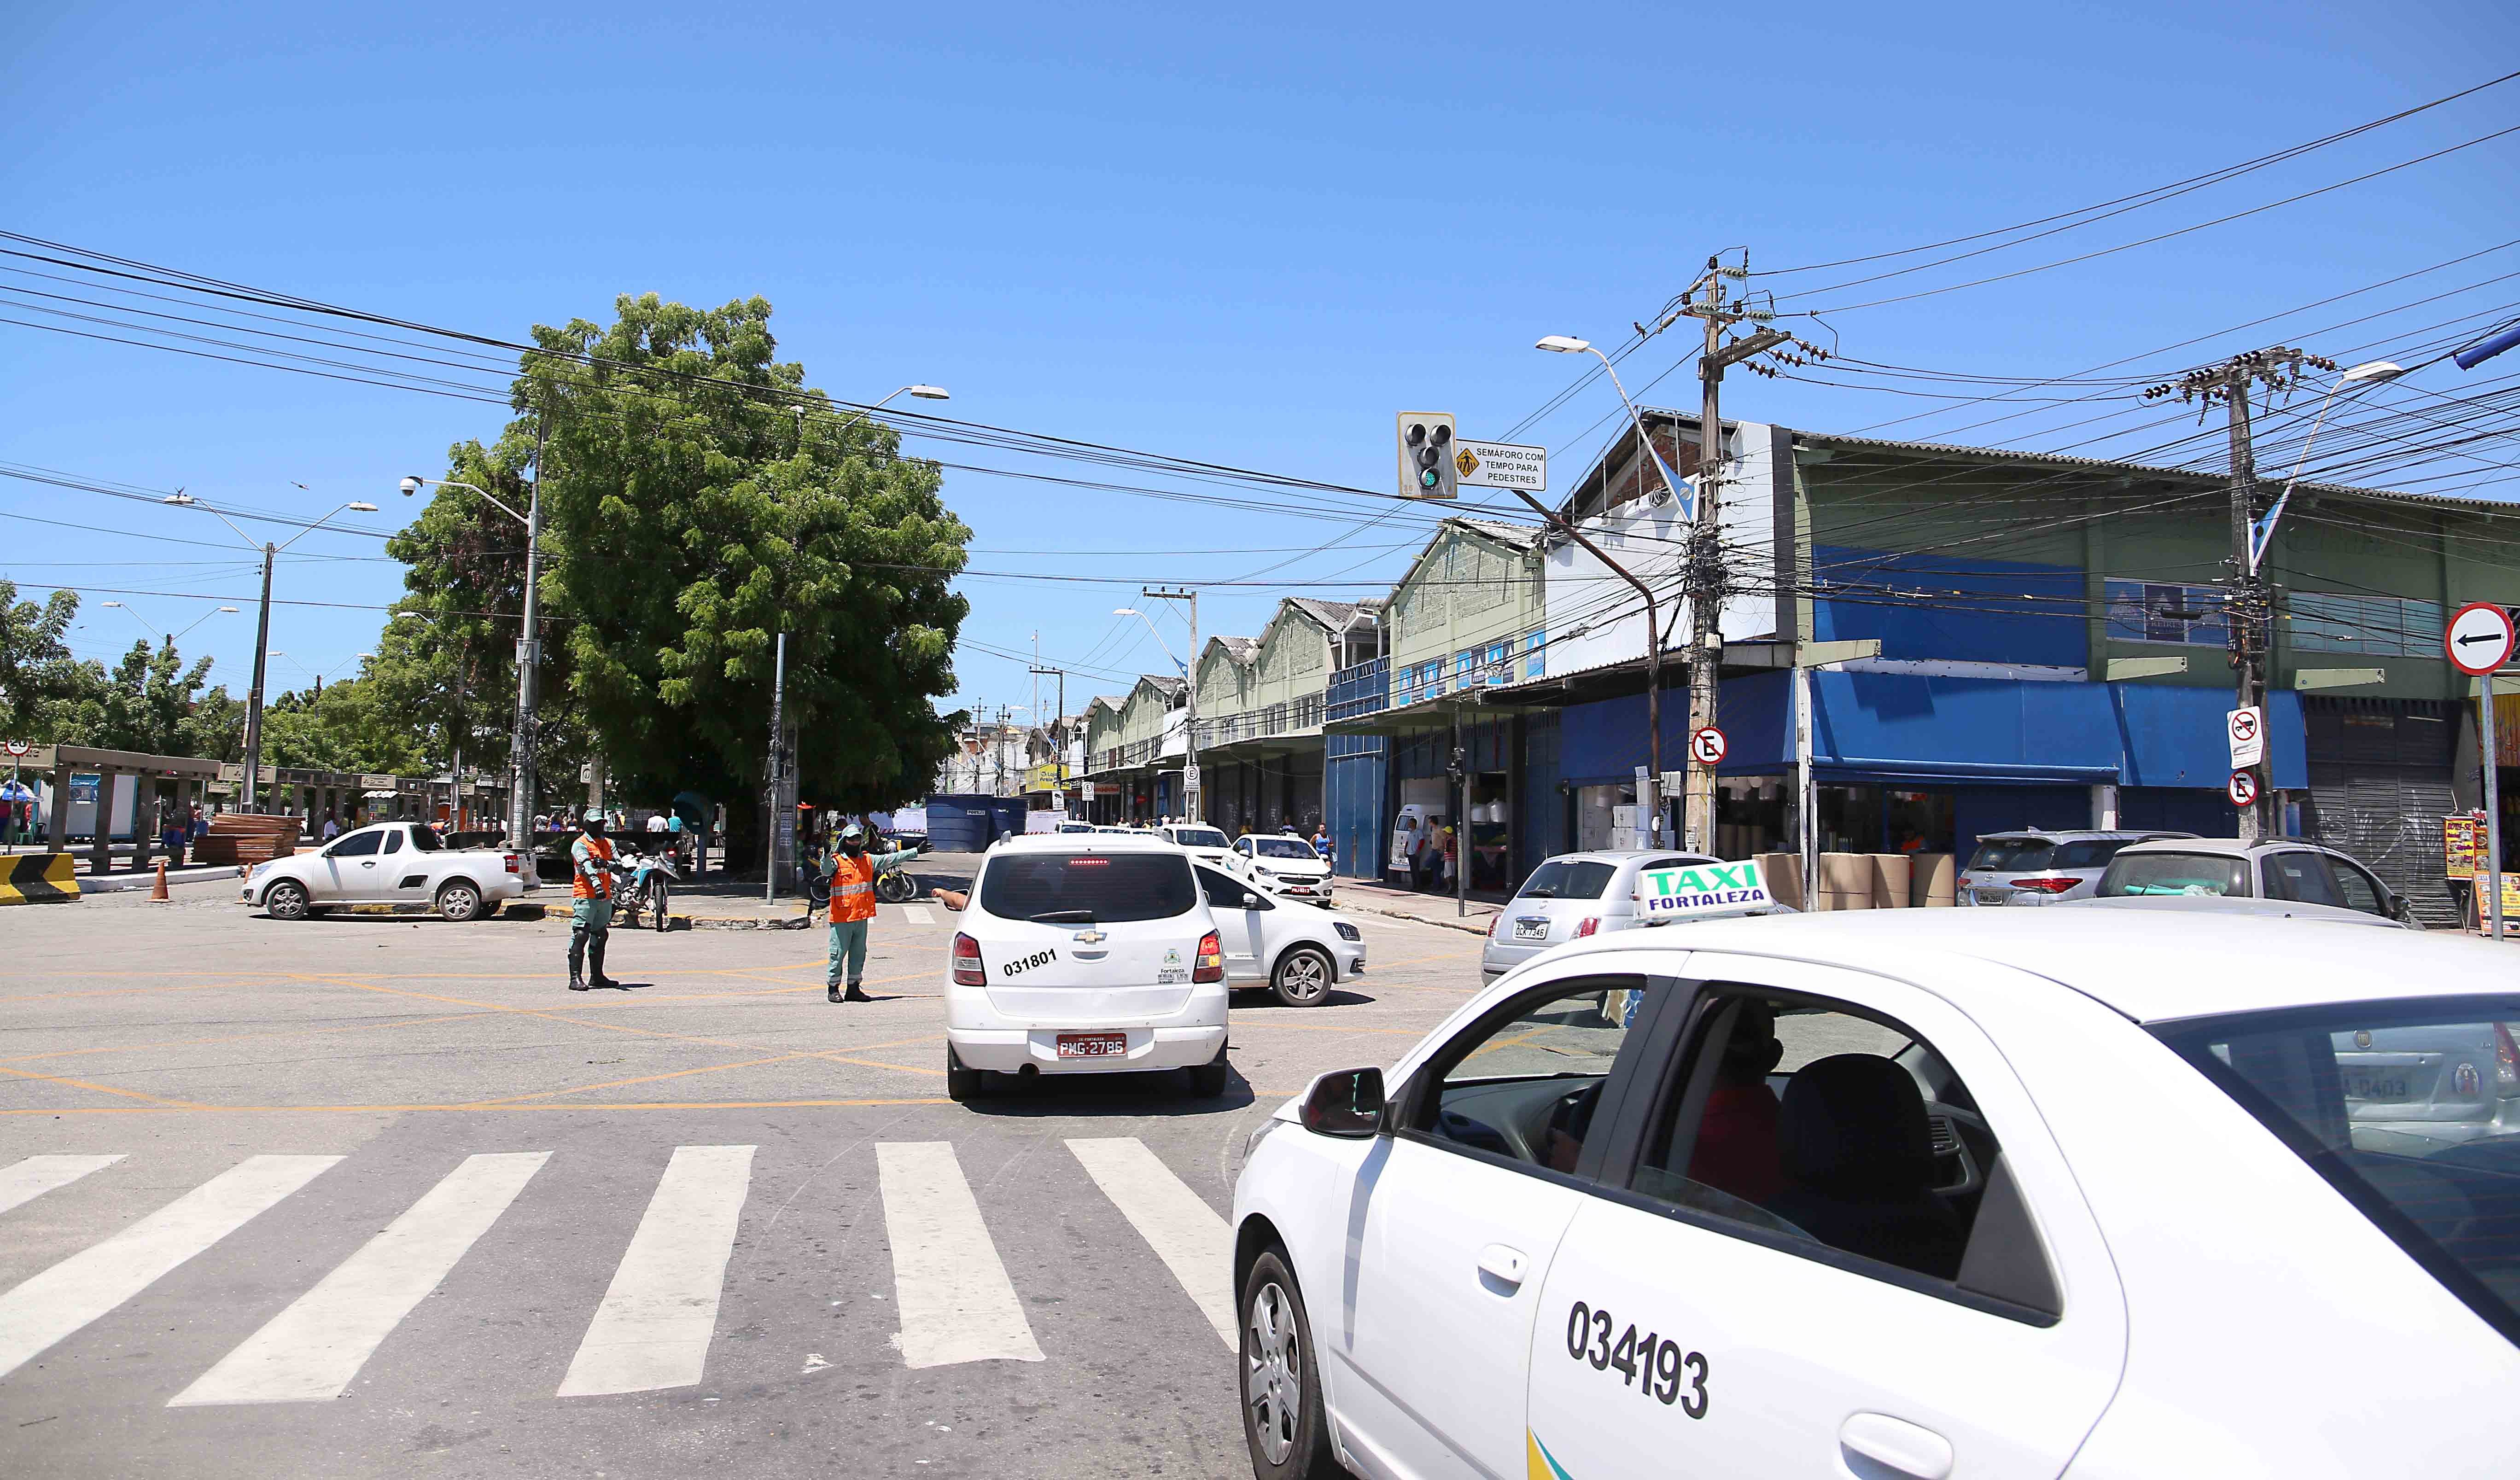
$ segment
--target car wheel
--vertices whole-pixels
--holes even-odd
[[[1259,1256],[1245,1281],[1241,1301],[1240,1358],[1244,1380],[1243,1424],[1255,1480],[1328,1480],[1344,1474],[1330,1451],[1307,1315],[1298,1286],[1274,1247]]]
[[[272,919],[285,920],[303,920],[311,914],[311,898],[303,886],[292,880],[276,881],[264,895],[264,909]]]
[[[445,919],[457,922],[469,922],[480,912],[481,896],[476,885],[467,879],[455,879],[442,885],[435,898],[435,909]]]
[[[1188,1069],[1192,1092],[1196,1098],[1211,1099],[1225,1094],[1229,1080],[1229,1067],[1226,1049],[1221,1047],[1217,1055],[1211,1062]]]
[[[1279,963],[1271,980],[1272,989],[1280,1001],[1286,1006],[1300,1008],[1320,1006],[1326,999],[1334,977],[1334,969],[1328,958],[1314,947],[1301,947],[1288,952]]]
[[[946,1069],[948,1099],[958,1103],[967,1103],[983,1097],[983,1071],[965,1067],[949,1043]]]

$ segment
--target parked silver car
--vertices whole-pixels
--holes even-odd
[[[2031,829],[1982,834],[1958,878],[1956,903],[1960,906],[2039,905],[2092,897],[2105,869],[2119,850],[2137,841],[2192,836],[2181,831],[2129,830],[2050,831]]]
[[[2407,901],[2345,852],[2298,838],[2277,837],[2246,842],[2230,838],[2182,837],[2128,844],[2109,865],[2094,893],[2097,898],[2202,895],[2287,901],[2346,909],[2421,928]]]
[[[1494,920],[1480,960],[1485,977],[1498,976],[1552,946],[1598,933],[1633,928],[1643,923],[1637,905],[1638,876],[1643,870],[1718,862],[1707,855],[1667,850],[1604,850],[1556,855],[1541,863]]]

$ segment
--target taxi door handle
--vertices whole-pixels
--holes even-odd
[[[371,860],[363,863],[362,868],[373,869],[377,867],[376,862]]]
[[[1860,1476],[1900,1476],[1922,1480],[1946,1480],[1956,1462],[1953,1448],[1943,1436],[1917,1425],[1878,1413],[1857,1413],[1844,1421],[1838,1437],[1847,1469]]]
[[[1528,1262],[1523,1252],[1500,1243],[1492,1243],[1481,1250],[1476,1266],[1483,1277],[1517,1291],[1527,1274]]]

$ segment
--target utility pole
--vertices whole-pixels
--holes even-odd
[[[1745,320],[1763,323],[1774,318],[1773,309],[1742,299],[1726,301],[1726,280],[1747,280],[1747,251],[1738,266],[1724,265],[1721,252],[1708,258],[1705,272],[1683,297],[1679,313],[1703,319],[1704,340],[1697,370],[1702,387],[1695,516],[1685,551],[1684,585],[1689,607],[1689,734],[1719,724],[1722,609],[1730,591],[1729,568],[1723,553],[1720,513],[1725,460],[1719,391],[1725,369],[1789,340],[1792,336],[1775,329],[1759,329],[1743,339],[1727,341],[1726,332]],[[1716,769],[1691,761],[1687,768],[1682,841],[1686,848],[1712,855],[1716,836]]]
[[[549,412],[546,408],[537,415],[537,436],[525,524],[527,544],[520,639],[517,650],[518,702],[512,744],[508,847],[521,855],[529,885],[534,881],[533,856],[528,837],[535,788],[534,753],[537,737],[539,649],[538,613],[539,539],[542,517],[539,487],[547,438]]]
[[[2263,384],[2271,395],[2287,394],[2301,384],[2305,365],[2335,372],[2335,363],[2287,345],[2247,352],[2145,390],[2146,400],[2172,396],[2200,402],[2200,419],[2218,399],[2228,407],[2229,453],[2229,516],[2232,548],[2226,605],[2227,646],[2235,677],[2235,708],[2265,710],[2272,623],[2272,592],[2253,559],[2253,529],[2261,513],[2251,441],[2250,385]],[[2256,784],[2252,804],[2238,809],[2237,837],[2245,843],[2279,833],[2269,759],[2272,745],[2262,730],[2261,761],[2244,769]]]
[[[1057,712],[1051,725],[1045,728],[1054,749],[1055,804],[1064,810],[1067,775],[1065,768],[1066,737],[1063,729],[1066,718],[1064,703],[1064,669],[1041,666],[1037,654],[1030,672],[1037,678],[1044,675],[1057,675]],[[1036,682],[1036,713],[1037,709],[1037,686]]]
[[[776,640],[773,699],[767,773],[767,854],[765,862],[765,903],[775,900],[783,836],[793,828],[792,810],[784,805],[785,778],[784,685],[786,633],[779,633]]]
[[[245,740],[243,811],[249,814],[260,812],[259,767],[273,572],[277,550],[272,543],[264,541],[261,594]]]
[[[1188,650],[1191,655],[1185,667],[1187,712],[1185,720],[1186,760],[1184,775],[1184,820],[1195,823],[1205,822],[1201,805],[1201,780],[1197,761],[1195,682],[1199,658],[1196,591],[1186,587],[1171,588],[1142,587],[1142,596],[1186,603],[1189,614],[1190,640]]]

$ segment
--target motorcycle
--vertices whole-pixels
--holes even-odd
[[[629,880],[619,896],[617,906],[626,927],[638,929],[643,909],[651,915],[654,931],[662,932],[670,928],[669,884],[680,881],[669,853],[639,854],[629,872]]]

